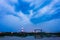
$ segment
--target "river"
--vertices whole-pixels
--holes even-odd
[[[12,36],[3,36],[5,37],[0,37],[0,40],[60,40],[60,37],[38,37],[30,36],[24,37]]]

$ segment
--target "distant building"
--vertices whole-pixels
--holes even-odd
[[[42,32],[42,29],[34,29],[34,32],[38,33],[36,32]]]

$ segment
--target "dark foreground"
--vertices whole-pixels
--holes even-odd
[[[25,37],[15,36],[3,36],[5,37],[0,37],[0,40],[60,40],[60,37],[41,37],[37,36],[39,37],[29,36]]]
[[[6,33],[2,32],[4,33],[0,33],[0,40],[60,40],[60,33],[48,33],[40,32],[36,33],[30,32],[31,33],[21,32],[13,32],[15,33],[11,32],[4,32]]]
[[[35,36],[46,37],[52,37],[50,36],[56,37],[60,37],[60,33],[50,33],[38,32],[37,33],[33,32],[27,33],[29,32],[2,32],[1,34],[0,32],[0,36],[17,36],[24,37],[31,36]]]

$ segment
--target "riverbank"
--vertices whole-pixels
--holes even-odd
[[[36,32],[0,32],[0,36],[18,36],[22,37],[31,36],[38,36],[45,37],[49,37],[53,36],[56,37],[56,36],[60,37],[60,33],[50,33],[40,32],[34,33]]]

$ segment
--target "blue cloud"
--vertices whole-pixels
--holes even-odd
[[[37,11],[48,5],[53,1],[51,0],[43,0],[45,1],[41,1],[41,3],[37,5],[40,5],[35,9],[32,10]]]
[[[40,17],[35,18],[31,18],[31,22],[35,24],[39,24],[40,23],[49,21],[55,19],[60,19],[60,9],[58,9],[55,11],[50,15],[48,15],[46,14]]]
[[[0,30],[1,32],[6,32],[8,30],[8,31],[13,31],[14,32],[14,31],[20,31],[21,30],[21,25],[23,25],[24,28],[26,29],[24,29],[25,31],[29,31],[29,32],[35,29],[35,28],[41,28],[42,27],[43,31],[47,31],[48,30],[48,32],[60,32],[60,30],[58,28],[60,28],[60,27],[59,27],[60,25],[59,25],[60,24],[60,20],[59,19],[60,19],[60,2],[58,0],[56,1],[56,0],[49,0],[47,1],[47,0],[43,1],[42,0],[40,1],[40,0],[36,0],[36,1],[34,0],[33,1],[31,0],[31,2],[28,2],[29,0],[28,1],[18,0],[17,1],[8,0],[8,1],[7,0],[6,1],[3,0],[3,1],[2,0],[0,1]],[[25,14],[28,14],[28,15],[25,15]],[[57,27],[57,30],[56,30]],[[7,25],[7,24],[9,24]],[[48,27],[46,28],[46,27]],[[51,29],[53,29],[51,30]],[[58,20],[57,19],[58,19]],[[57,20],[57,21],[56,20]],[[46,24],[46,25],[45,24]],[[58,26],[58,27],[57,26]]]
[[[17,12],[21,11],[25,14],[30,14],[29,11],[30,10],[34,8],[34,6],[30,7],[30,3],[20,0],[18,0],[18,4],[15,5],[15,11]]]
[[[32,17],[31,20],[30,20],[33,24],[39,24],[39,23],[46,22],[54,19],[60,19],[60,3],[58,2],[57,3],[52,3],[52,2],[54,2],[54,1],[51,2],[51,0],[46,2],[41,5],[40,7],[38,7],[38,9],[36,9],[35,13],[36,12],[35,15]],[[37,15],[38,13],[37,11],[41,10],[42,8],[44,8],[45,6],[47,6],[47,8],[45,8],[45,10],[42,10],[43,13],[45,13],[41,16],[42,13],[41,12],[39,12],[40,13],[40,15],[38,15],[38,17],[35,17],[35,15]],[[53,4],[53,6],[52,7],[49,7],[50,4],[52,5]],[[47,8],[51,8],[47,10]],[[46,9],[47,11],[45,12]],[[46,5],[45,3],[47,3]],[[43,7],[42,5],[44,5]],[[48,10],[50,10],[49,12]],[[56,1],[55,1],[56,2]],[[52,3],[52,4],[51,3]],[[42,6],[42,7],[41,6]],[[41,8],[40,7],[41,7]],[[53,11],[53,12],[52,12]]]

